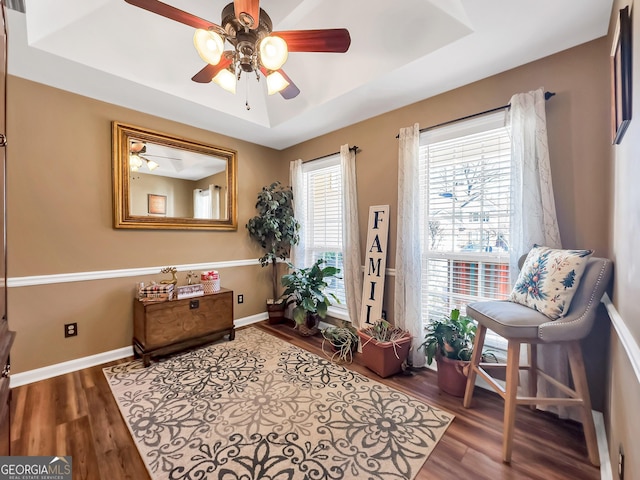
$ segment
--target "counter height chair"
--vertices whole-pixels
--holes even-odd
[[[533,410],[536,405],[558,405],[575,406],[580,408],[588,455],[592,464],[599,465],[598,449],[585,369],[579,340],[588,334],[594,322],[598,305],[609,284],[612,272],[612,264],[608,259],[590,257],[590,252],[582,261],[583,270],[565,314],[554,320],[540,312],[546,307],[538,303],[533,307],[513,301],[513,293],[509,301],[484,301],[468,304],[466,314],[479,322],[476,335],[463,403],[464,408],[470,408],[477,374],[481,376],[505,400],[503,432],[503,461],[508,464],[511,460],[516,408],[519,404],[530,405]],[[573,389],[539,370],[537,365],[536,344],[559,344],[566,346],[573,383]],[[508,340],[506,364],[480,363],[487,328]],[[561,398],[537,397],[537,377],[550,383],[568,396]],[[529,370],[529,396],[518,396],[519,369]],[[507,370],[504,389],[487,371],[491,367],[501,367]],[[529,294],[533,288],[530,282],[539,280],[535,270],[531,274],[531,267],[540,268],[538,264],[529,261],[530,252],[520,273],[519,282],[529,262]],[[521,344],[527,344],[529,355],[528,365],[519,365]],[[558,302],[557,296],[547,296],[546,302],[551,298]]]

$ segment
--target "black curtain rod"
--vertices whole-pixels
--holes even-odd
[[[510,108],[511,104],[507,104],[502,106],[493,108],[488,110],[469,115],[448,121],[444,122],[424,128],[419,130],[420,133],[451,124],[470,119],[498,111]],[[555,95],[555,92],[545,92],[544,95],[545,100],[548,100]],[[396,138],[399,138],[399,135],[396,135]]]
[[[318,157],[312,159],[306,160],[307,162],[310,161],[320,160],[321,159],[336,155],[340,153],[340,151],[336,152],[335,152]],[[352,150],[357,154],[359,150],[360,150],[358,146],[353,146],[348,148],[350,149],[348,150]]]

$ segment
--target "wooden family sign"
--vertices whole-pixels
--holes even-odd
[[[362,308],[360,318],[362,325],[370,325],[382,317],[382,311],[387,250],[389,225],[388,221],[389,215],[389,205],[371,206],[369,212],[367,240],[362,300]]]

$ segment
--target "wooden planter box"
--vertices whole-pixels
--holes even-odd
[[[361,357],[365,366],[383,378],[385,378],[401,371],[403,362],[407,359],[411,346],[412,337],[407,331],[405,336],[395,342],[395,347],[393,342],[380,342],[374,339],[362,331],[357,331],[362,345],[362,352]]]

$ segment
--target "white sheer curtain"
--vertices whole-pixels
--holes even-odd
[[[409,362],[416,367],[424,366],[426,362],[425,356],[414,347],[422,341],[424,333],[422,324],[421,309],[421,262],[419,220],[420,211],[419,200],[419,126],[416,122],[412,127],[402,128],[399,135],[398,194],[397,219],[397,237],[395,267],[396,272],[394,309],[395,325],[409,331],[413,338],[413,347],[409,356]]]
[[[343,262],[343,270],[342,275],[344,279],[346,301],[349,317],[354,327],[360,328],[360,315],[363,280],[363,273],[361,267],[361,256],[357,196],[357,188],[355,162],[356,156],[355,151],[349,149],[349,145],[345,144],[340,147],[343,199],[342,212],[343,220],[342,224]]]
[[[555,248],[562,248],[556,214],[550,166],[547,137],[544,92],[542,88],[535,91],[515,95],[511,98],[508,119],[512,137],[512,212],[516,213],[511,223],[511,237],[510,260],[511,283],[514,284],[519,272],[518,259],[532,248],[534,243]]]
[[[216,185],[211,184],[207,189],[194,189],[193,194],[194,218],[201,219],[220,219],[220,193],[221,187]]]
[[[194,189],[193,193],[194,199],[193,198],[194,212],[194,218],[199,219],[211,219],[213,214],[212,205],[212,197],[211,186],[207,189]]]
[[[511,108],[508,117],[512,138],[512,210],[515,214],[512,219],[510,236],[511,240],[510,261],[511,283],[514,284],[519,272],[518,259],[532,248],[534,243],[554,248],[562,248],[557,220],[550,167],[546,123],[544,90],[542,88],[534,91],[514,95],[510,101]],[[538,363],[540,368],[563,383],[568,384],[569,370],[566,352],[558,345],[538,345]],[[562,396],[559,391],[545,381],[538,379],[538,396]],[[579,416],[574,414],[573,410],[562,406],[546,406],[545,410],[554,412],[562,418],[571,418],[579,421]],[[522,385],[527,385],[526,379],[527,371],[522,371],[521,376]]]
[[[299,235],[299,243],[291,248],[290,255],[291,263],[299,267],[305,267],[304,263],[305,261],[304,253],[305,249],[304,240],[305,239],[304,230],[306,211],[304,188],[304,180],[302,168],[302,160],[298,159],[290,163],[290,184],[292,188],[294,208],[294,214],[300,226]]]
[[[212,213],[212,219],[220,219],[221,203],[220,195],[221,187],[217,185],[210,185],[209,188],[211,193]]]

